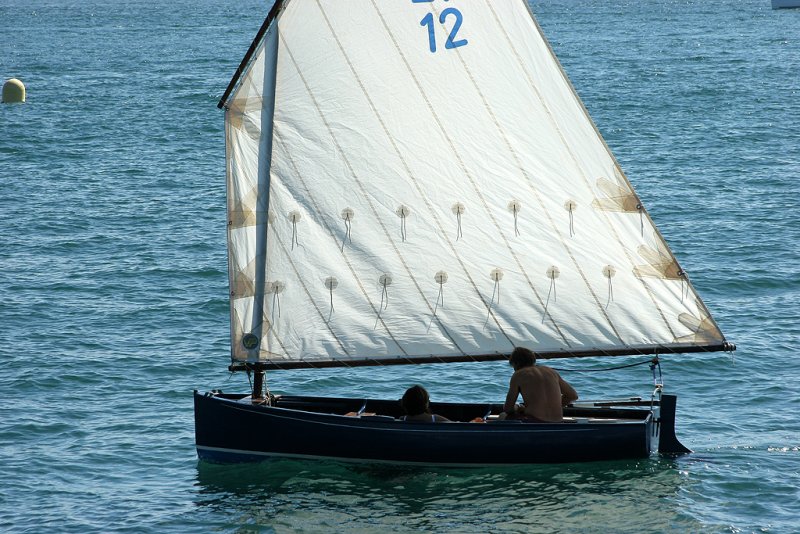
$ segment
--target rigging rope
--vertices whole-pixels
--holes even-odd
[[[552,266],[548,268],[546,273],[551,282],[547,297],[544,308],[544,311],[542,319],[543,324],[547,316],[547,312],[551,295],[553,296],[554,302],[557,301],[557,296],[555,286],[555,279],[559,276],[560,272],[556,266]]]
[[[406,220],[411,211],[408,207],[404,205],[400,205],[396,210],[396,214],[400,217],[401,221],[401,229],[400,227],[402,241],[405,242],[407,238]]]
[[[456,242],[463,236],[461,218],[462,215],[465,211],[465,207],[462,203],[458,202],[452,206],[452,212],[456,215],[457,223]]]
[[[439,305],[439,303],[441,300],[442,308],[444,303],[443,300],[443,283],[445,282],[440,281],[439,284],[439,289],[433,313],[434,317],[436,315]]]
[[[378,323],[380,320],[382,311],[388,308],[388,291],[387,287],[391,284],[391,277],[387,274],[383,274],[379,279],[379,284],[382,288],[381,295],[381,300],[380,304],[378,308],[378,313],[376,319],[375,328],[377,328]]]
[[[653,376],[654,385],[658,387],[659,386],[663,386],[663,377],[658,356],[655,356],[651,361],[650,366]],[[658,369],[658,377],[656,377],[656,369]]]
[[[345,235],[342,241],[342,246],[341,250],[343,251],[346,242],[348,241],[352,244],[352,239],[351,234],[352,224],[350,221],[350,215],[347,213],[344,219],[345,229]]]
[[[519,201],[515,200],[511,200],[508,205],[508,209],[513,213],[514,221],[514,231],[516,236],[521,236],[518,228],[518,213],[521,209],[521,205]]]
[[[289,213],[289,218],[292,223],[291,250],[294,250],[295,245],[300,246],[298,232],[297,223],[301,220],[301,216],[300,212],[295,210]]]
[[[569,227],[570,237],[575,237],[574,224],[574,212],[577,208],[577,203],[573,200],[570,199],[565,202],[564,207],[569,213]]]
[[[487,317],[483,327],[485,330],[491,316],[492,308],[494,304],[495,294],[497,297],[497,303],[499,306],[500,300],[500,286],[499,282],[503,277],[503,272],[501,268],[496,268],[491,271],[490,276],[491,279],[494,280],[494,286],[492,295],[491,300],[487,309]]]

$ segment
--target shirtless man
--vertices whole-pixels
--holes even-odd
[[[527,348],[517,347],[511,354],[509,362],[515,371],[511,378],[508,392],[504,406],[505,416],[522,418],[539,422],[560,422],[564,419],[562,407],[576,400],[578,395],[574,388],[564,381],[556,371],[548,367],[535,365],[536,359],[535,354]],[[521,392],[523,399],[523,406],[517,407],[515,403]]]

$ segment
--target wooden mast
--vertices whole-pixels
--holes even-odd
[[[254,376],[253,385],[253,389],[251,397],[254,401],[262,401],[264,398],[264,381],[265,371],[260,369],[253,370]]]

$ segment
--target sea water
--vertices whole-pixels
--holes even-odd
[[[0,79],[19,78],[27,85],[28,103],[0,108],[0,532],[596,532],[797,532],[800,513],[800,373],[797,361],[800,300],[800,197],[800,10],[770,10],[769,0],[542,0],[531,3],[546,34],[597,124],[652,215],[737,352],[663,357],[664,384],[679,397],[677,433],[695,453],[677,458],[513,468],[386,470],[323,462],[278,461],[259,465],[220,466],[198,462],[194,451],[192,389],[247,391],[246,377],[228,375],[223,115],[214,107],[267,12],[270,2],[251,0],[100,1],[2,0],[0,7]],[[397,398],[410,384],[422,381],[436,400],[502,401],[510,370],[502,363],[271,373],[268,385],[276,392]],[[652,393],[652,375],[646,365],[613,372],[586,372],[638,359],[556,362],[584,398]]]

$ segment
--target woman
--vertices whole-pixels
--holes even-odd
[[[431,413],[429,402],[429,394],[421,385],[414,385],[405,392],[400,402],[402,407],[407,414],[400,419],[407,421],[438,422],[446,422],[450,420],[440,415]]]

